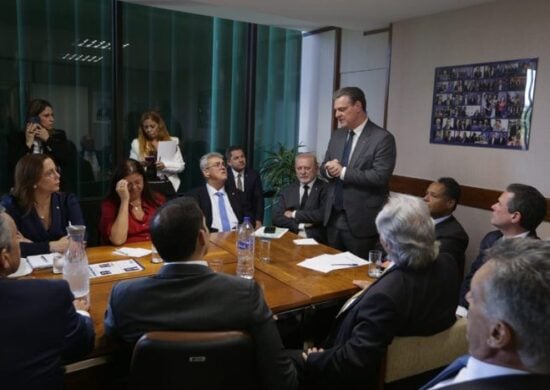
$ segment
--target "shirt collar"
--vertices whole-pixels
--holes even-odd
[[[311,182],[307,183],[300,183],[300,186],[303,190],[303,188],[306,184],[310,190],[313,186],[316,180],[316,178],[314,178]]]
[[[508,239],[522,238],[526,238],[529,234],[529,231],[527,231],[522,233],[521,233],[517,235],[509,237],[505,237],[503,234],[502,238],[503,240]]]
[[[453,215],[451,214],[449,214],[449,215],[438,218],[433,218],[434,222],[435,226],[436,225],[448,219]]]
[[[236,179],[239,174],[240,173],[241,173],[241,177],[245,178],[244,177],[244,168],[243,171],[239,172],[238,172],[231,167],[232,172],[235,179]]]
[[[222,189],[216,190],[214,187],[207,183],[206,186],[208,192],[210,197],[216,196],[214,195],[218,192],[224,193],[222,194],[226,195],[225,188],[225,187],[220,188]]]
[[[357,138],[360,136],[364,128],[365,127],[368,120],[368,118],[367,118],[357,127],[353,129],[352,130]]]

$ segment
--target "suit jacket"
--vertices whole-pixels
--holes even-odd
[[[246,167],[244,171],[244,193],[246,202],[249,204],[251,215],[255,221],[257,220],[263,222],[264,212],[264,202],[262,182],[259,174],[252,168]],[[227,167],[228,178],[225,185],[226,190],[235,191],[237,190],[235,183],[235,179],[231,167]]]
[[[290,360],[284,353],[283,346],[270,310],[265,303],[261,289],[255,281],[214,272],[202,264],[165,263],[157,275],[144,278],[119,282],[113,287],[105,317],[105,331],[107,335],[122,338],[125,342],[135,343],[144,332],[161,330],[201,331],[241,330],[248,332],[254,340],[258,371],[262,389],[297,389],[296,372]]]
[[[326,183],[317,178],[309,192],[309,196],[304,209],[300,211],[300,182],[292,183],[284,187],[280,192],[273,211],[273,222],[275,226],[286,228],[295,233],[298,233],[300,223],[310,223],[314,225],[306,228],[307,237],[313,238],[321,242],[325,241],[324,237],[323,218],[326,196]],[[287,210],[296,210],[295,218],[286,218],[283,213]]]
[[[457,264],[459,280],[461,280],[464,272],[465,254],[469,241],[469,237],[462,226],[452,214],[449,218],[435,225],[436,238],[440,243],[440,253],[448,253],[454,258]]]
[[[376,388],[380,365],[387,347],[396,336],[432,335],[450,327],[455,322],[456,294],[458,282],[456,278],[456,263],[449,254],[440,254],[438,258],[423,270],[415,270],[402,266],[394,266],[362,293],[345,311],[338,315],[322,353],[310,354],[305,365],[305,379],[312,388],[321,389],[363,389]]]
[[[31,243],[21,242],[20,244],[22,257],[39,254],[49,253],[49,242],[57,240],[67,235],[66,227],[71,223],[74,225],[85,225],[78,199],[74,194],[61,192],[52,193],[51,204],[51,224],[50,229],[46,230],[34,208],[27,215],[19,206],[15,198],[11,195],[7,195],[3,197],[1,203],[5,207],[8,214],[13,218],[18,229],[25,237],[32,241]]]
[[[486,250],[492,247],[503,235],[499,230],[495,230],[488,233],[481,241],[480,246],[479,252],[476,258],[472,263],[470,271],[464,279],[460,288],[459,305],[464,307],[464,308],[468,309],[469,305],[466,299],[466,294],[470,291],[470,287],[473,276],[477,271],[486,261],[485,254]],[[538,239],[535,231],[531,231],[533,232],[529,232],[528,237]]]
[[[94,329],[91,319],[77,313],[73,305],[73,296],[66,281],[62,280],[19,280],[0,278],[0,382],[3,389],[63,389],[63,361],[79,358],[90,352],[94,345]]]
[[[372,122],[368,120],[358,140],[350,160],[347,166],[343,186],[343,205],[352,234],[356,237],[363,237],[376,236],[377,232],[374,221],[376,216],[389,196],[388,183],[394,169],[396,157],[396,149],[394,136],[386,130],[381,128]],[[341,160],[347,135],[347,129],[337,129],[332,134],[322,166],[321,172],[329,181],[324,219],[325,226],[328,224],[334,203],[334,194],[335,182],[340,178],[333,178],[328,175],[325,168],[325,163],[334,159]]]
[[[186,195],[196,199],[205,217],[208,228],[212,231],[212,221],[213,217],[211,200],[206,187],[206,183],[189,191]],[[226,186],[225,189],[226,193],[231,206],[239,222],[242,223],[244,216],[252,216],[250,209],[244,198],[244,194],[238,190],[229,190]]]
[[[530,375],[509,375],[490,377],[458,383],[447,386],[441,387],[441,389],[454,390],[501,390],[505,389],[514,390],[520,389],[539,390],[546,390],[550,388],[550,375],[542,375],[532,374]]]

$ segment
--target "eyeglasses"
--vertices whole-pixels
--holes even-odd
[[[215,163],[214,163],[209,166],[205,167],[208,169],[214,167],[220,169],[218,168],[225,167],[225,163],[223,161],[219,161]]]

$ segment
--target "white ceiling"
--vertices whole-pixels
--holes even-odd
[[[334,26],[352,30],[365,31],[387,27],[390,23],[412,18],[465,8],[497,0],[124,0],[125,2],[211,16],[215,16],[234,20],[250,22],[307,31],[315,30],[323,27]]]

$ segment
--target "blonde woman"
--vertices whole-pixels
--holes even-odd
[[[155,157],[157,172],[166,176],[174,188],[176,193],[180,185],[180,180],[178,174],[184,170],[185,164],[179,146],[179,141],[177,137],[170,137],[164,121],[158,113],[153,111],[144,112],[140,120],[140,126],[138,130],[138,137],[132,141],[131,145],[130,158],[139,161],[142,165],[146,165],[146,157]],[[158,147],[159,141],[170,141],[174,141],[178,144],[177,149],[171,160],[164,161],[156,161]]]

